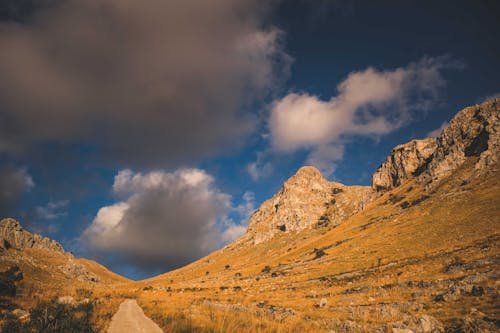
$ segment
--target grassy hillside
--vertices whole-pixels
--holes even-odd
[[[0,272],[4,272],[13,267],[18,267],[23,279],[15,282],[15,295],[0,294],[0,322],[5,319],[4,315],[16,309],[27,311],[48,301],[62,298],[67,302],[74,304],[85,302],[94,302],[92,323],[104,332],[112,315],[118,308],[119,304],[123,298],[118,294],[112,296],[109,290],[131,282],[127,279],[110,271],[103,266],[93,261],[85,259],[74,259],[68,254],[64,254],[46,249],[10,249],[0,253]]]
[[[96,262],[84,259],[74,259],[70,262],[84,266],[89,275],[84,279],[73,276],[63,269],[69,264],[67,255],[44,249],[8,250],[1,253],[0,272],[15,265],[23,272],[23,280],[17,283],[17,296],[1,298],[3,309],[29,309],[43,301],[69,295],[76,303],[89,300],[96,304],[92,321],[101,331],[105,331],[111,317],[125,298],[137,298],[146,312],[168,332],[328,332],[332,330],[342,332],[391,332],[393,327],[409,327],[426,321],[427,314],[439,320],[447,331],[476,331],[480,325],[498,326],[498,288],[499,252],[500,180],[495,173],[483,178],[474,177],[475,156],[453,174],[429,189],[412,181],[384,194],[361,211],[333,229],[315,228],[293,233],[279,233],[271,240],[254,245],[249,235],[183,268],[141,282],[133,282],[111,272]]]
[[[500,181],[495,173],[483,179],[472,177],[475,158],[471,158],[460,169],[430,190],[411,181],[385,194],[370,204],[367,208],[332,230],[315,229],[289,234],[281,233],[271,241],[252,246],[245,237],[210,255],[178,270],[141,282],[138,295],[141,305],[167,330],[181,322],[185,325],[208,331],[212,328],[218,331],[318,331],[341,330],[366,331],[392,327],[393,323],[415,320],[424,315],[434,316],[450,329],[458,325],[467,325],[461,318],[484,319],[489,323],[498,317],[498,291],[496,280],[499,266],[500,212]]]

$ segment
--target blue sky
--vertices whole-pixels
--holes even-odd
[[[282,183],[304,164],[316,164],[327,178],[347,184],[370,185],[371,175],[395,145],[430,135],[462,108],[499,94],[500,60],[498,5],[495,1],[313,1],[289,0],[264,2],[247,0],[236,3],[230,0],[173,2],[145,1],[126,4],[117,0],[18,1],[11,0],[0,3],[0,110],[0,214],[17,218],[29,229],[57,240],[78,255],[96,259],[118,272],[137,279],[174,268],[202,256],[243,234],[250,213],[279,190]]]

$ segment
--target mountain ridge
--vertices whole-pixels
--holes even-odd
[[[384,162],[373,173],[371,186],[347,186],[343,184],[326,180],[317,168],[310,166],[303,166],[285,182],[281,189],[270,199],[264,202],[250,218],[247,234],[243,238],[250,238],[255,245],[268,240],[279,232],[299,231],[315,227],[335,227],[352,215],[360,211],[368,204],[384,193],[414,179],[419,183],[430,186],[444,178],[463,164],[469,156],[480,157],[474,167],[481,174],[495,172],[487,169],[498,162],[500,139],[500,121],[497,100],[494,100],[465,108],[455,115],[448,126],[444,128],[437,138],[416,139],[397,146],[392,150]]]

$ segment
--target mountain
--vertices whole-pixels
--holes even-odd
[[[459,112],[437,138],[414,140],[395,147],[373,175],[371,186],[348,186],[325,179],[315,167],[301,167],[273,197],[263,203],[251,217],[246,234],[227,246],[182,268],[142,281],[127,281],[95,263],[74,257],[64,251],[59,244],[23,230],[17,222],[9,219],[0,221],[0,271],[17,266],[23,274],[23,282],[19,283],[20,296],[8,299],[19,307],[29,308],[27,290],[42,297],[56,293],[55,284],[63,286],[59,292],[77,297],[76,288],[86,288],[100,301],[100,321],[106,321],[123,298],[136,298],[146,313],[167,332],[392,332],[397,333],[440,332],[498,332],[500,328],[498,308],[500,257],[499,99],[466,108]],[[77,263],[79,268],[72,272],[64,267]]]
[[[41,236],[37,234],[33,234],[23,229],[18,221],[8,218],[7,218],[0,221],[0,250],[6,250],[11,248],[19,250],[26,249],[45,249],[54,251],[63,254],[65,254],[63,247],[55,241]]]
[[[10,218],[6,218],[0,221],[0,254],[2,259],[0,263],[0,267],[15,266],[22,267],[28,264],[31,266],[28,270],[38,271],[39,279],[44,273],[52,278],[57,274],[61,274],[63,278],[59,280],[60,284],[65,278],[71,285],[76,280],[86,283],[100,283],[123,282],[128,280],[109,271],[98,264],[86,259],[77,259],[70,253],[65,251],[61,244],[55,241],[30,232],[22,228],[21,224],[15,220]],[[60,265],[53,265],[57,261]],[[30,275],[24,275],[30,278]]]
[[[138,296],[149,313],[159,316],[161,311],[173,312],[172,306],[162,305],[161,299],[167,299],[180,312],[187,308],[197,313],[195,317],[200,326],[213,327],[213,318],[245,327],[244,332],[262,331],[369,332],[496,332],[499,328],[497,275],[500,259],[499,242],[500,238],[499,115],[499,100],[466,108],[458,113],[439,137],[417,140],[395,147],[383,163],[374,173],[372,186],[347,186],[326,180],[314,167],[303,167],[285,183],[278,193],[263,204],[251,217],[247,233],[231,244],[185,267],[142,282],[147,291]],[[214,326],[227,331],[230,323]]]
[[[373,173],[373,188],[377,191],[385,191],[396,187],[413,178],[420,184],[429,184],[436,182],[453,173],[459,167],[473,158],[479,158],[474,163],[475,172],[474,177],[498,172],[497,166],[499,158],[498,154],[500,142],[499,136],[500,128],[498,105],[498,101],[493,101],[466,108],[457,114],[437,139],[431,138],[420,140],[414,140],[408,143],[395,147],[385,162]]]
[[[279,232],[299,232],[306,229],[328,227],[333,227],[339,224],[350,216],[359,211],[371,200],[372,195],[370,187],[358,186],[346,186],[339,183],[327,181],[316,168],[309,166],[304,166],[298,172],[285,183],[280,191],[271,199],[265,202],[261,206],[250,218],[247,236],[252,239],[254,244],[258,244],[270,239]]]
[[[91,297],[103,294],[107,289],[131,281],[111,271],[94,261],[75,257],[67,251],[57,242],[25,230],[17,220],[6,218],[0,221],[0,321],[9,312],[25,318],[28,310],[32,308],[41,302],[56,299],[66,302],[87,301]]]

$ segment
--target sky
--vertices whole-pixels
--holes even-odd
[[[282,183],[304,165],[316,165],[327,179],[350,185],[371,185],[371,173],[383,162],[394,146],[418,138],[436,136],[458,110],[500,95],[499,5],[497,1],[457,1],[230,0],[141,0],[2,0],[0,10],[0,216],[17,218],[26,229],[57,240],[76,255],[94,259],[115,271],[137,280],[185,265],[244,235],[250,214],[280,189]]]

